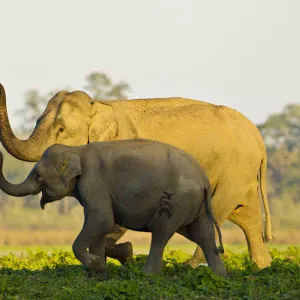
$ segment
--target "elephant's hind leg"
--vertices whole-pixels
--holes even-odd
[[[106,242],[105,255],[107,256],[118,260],[123,264],[133,258],[133,248],[131,242],[126,242],[118,244],[116,244],[119,239],[126,233],[127,229],[117,224],[115,224],[112,232],[106,235]]]
[[[200,216],[194,221],[189,225],[186,228],[188,232],[188,236],[202,249],[205,257],[210,268],[216,273],[222,276],[226,276],[226,270],[217,248],[216,243],[215,237],[214,226],[211,222],[206,215]]]
[[[169,240],[175,232],[168,232],[164,230],[153,230],[152,232],[152,236],[150,249],[149,254],[147,258],[146,263],[143,269],[146,273],[154,273],[152,274],[158,273],[161,271],[163,264],[163,251]]]
[[[234,190],[233,192],[232,190],[230,195],[225,196],[225,192],[224,189],[217,187],[213,197],[212,202],[213,212],[220,228],[221,228],[223,223],[224,223],[235,207],[236,205],[234,201],[235,198],[229,196],[234,195]],[[196,267],[201,263],[206,263],[206,260],[204,254],[202,250],[198,245],[193,255],[189,260],[188,260],[184,262],[194,268]],[[215,233],[216,238],[217,237],[217,233]],[[241,196],[239,199],[243,198]]]
[[[263,234],[263,229],[261,215],[260,202],[256,185],[254,184],[242,200],[240,205],[233,211],[229,217],[229,221],[233,222],[241,228],[245,234],[248,246],[249,253],[253,263],[255,263],[259,268],[263,268],[267,267],[271,265],[271,258],[267,248],[266,242],[264,241]]]
[[[158,273],[161,271],[163,264],[163,252],[165,247],[169,240],[174,234],[181,226],[185,222],[186,216],[182,211],[182,205],[175,205],[170,210],[164,211],[159,207],[153,215],[146,226],[148,232],[151,232],[152,236],[150,249],[144,269],[145,273]],[[180,190],[177,196],[179,198],[184,197],[180,194]]]

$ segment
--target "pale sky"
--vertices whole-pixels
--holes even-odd
[[[128,81],[132,89],[130,98],[169,97],[174,96],[191,98],[229,106],[238,110],[256,123],[264,121],[270,113],[278,112],[288,103],[300,103],[300,0],[218,0],[105,0],[53,0],[49,1],[31,0],[22,1],[10,0],[1,0],[0,33],[0,81],[6,88],[9,116],[14,127],[18,124],[18,120],[14,114],[15,110],[23,104],[24,94],[28,89],[36,88],[43,94],[53,89],[68,86],[73,90],[83,89],[85,82],[85,76],[94,71],[105,72],[115,81],[122,80]]]

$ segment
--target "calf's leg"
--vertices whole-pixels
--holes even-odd
[[[123,264],[132,259],[133,257],[133,250],[132,243],[128,241],[123,243],[117,244],[116,244],[119,239],[126,233],[127,229],[117,224],[115,224],[112,231],[108,234],[106,236],[106,242],[105,255],[107,256],[118,260]]]
[[[168,234],[162,231],[152,231],[152,236],[150,250],[149,254],[147,258],[146,263],[143,269],[146,273],[160,273],[163,265],[163,252],[166,245],[173,234]]]
[[[75,256],[86,268],[88,272],[105,273],[105,234],[110,231],[113,226],[113,218],[108,217],[103,214],[96,212],[85,212],[85,221],[83,227],[81,231],[75,240],[73,244],[73,251]],[[87,251],[88,247],[92,251],[90,252]]]
[[[189,238],[197,244],[202,249],[207,262],[210,268],[217,274],[222,276],[226,276],[226,270],[223,262],[221,258],[216,245],[214,227],[211,221],[207,217],[206,215],[201,215],[190,224],[186,227],[187,233],[186,237]],[[184,230],[179,233],[184,234]]]

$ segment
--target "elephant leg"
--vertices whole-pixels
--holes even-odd
[[[75,240],[72,247],[75,256],[86,268],[88,272],[105,273],[105,234],[111,230],[112,225],[110,220],[105,221],[102,217],[103,222],[98,220],[102,218],[97,218],[97,215],[91,213],[85,217],[84,225],[81,231]],[[88,248],[91,248],[94,253],[87,251]]]
[[[271,265],[271,258],[267,248],[266,242],[264,241],[263,234],[262,218],[261,214],[260,201],[256,185],[254,185],[248,192],[239,206],[229,215],[229,220],[239,226],[243,231],[246,237],[249,252],[252,262],[256,264],[259,268],[263,268],[267,267]]]
[[[206,260],[203,252],[201,248],[197,245],[196,249],[192,257],[184,262],[184,263],[189,265],[194,268],[196,268],[199,264],[204,263],[206,263]],[[192,236],[190,234],[186,227],[182,228],[180,228],[177,232],[189,240],[193,242],[194,242],[194,240]]]
[[[186,227],[177,231],[190,240],[196,243],[201,251],[203,250],[204,257],[206,258],[209,267],[217,274],[222,276],[226,276],[226,271],[225,266],[221,258],[216,245],[214,226],[205,214],[199,217]]]
[[[181,226],[179,225],[184,223],[186,216],[182,212],[180,206],[175,206],[170,215],[160,214],[159,208],[153,215],[146,227],[148,232],[151,232],[152,236],[150,250],[144,267],[143,268],[144,272],[149,273],[158,273],[161,271],[163,264],[163,252],[166,245],[175,232],[177,232]],[[179,191],[177,195],[178,198],[182,197]]]
[[[230,200],[230,202],[227,202],[228,198],[224,198],[224,191],[221,189],[216,189],[212,202],[213,212],[215,216],[217,222],[220,228],[221,228],[223,224],[226,220],[236,205],[235,206],[234,201]],[[203,250],[197,245],[196,249],[192,257],[186,261],[184,263],[189,265],[194,268],[198,266],[198,265],[202,263],[206,263],[206,259]],[[231,203],[231,205],[228,205],[223,208],[222,202],[223,203]],[[215,236],[216,240],[218,240],[218,236],[216,230],[215,232]],[[189,239],[188,237],[183,234],[182,235]]]
[[[207,265],[207,263],[203,252],[201,248],[197,245],[196,249],[192,257],[184,262],[184,264],[188,264],[189,265],[193,268],[195,268],[201,264],[203,264]],[[179,234],[180,234],[189,240],[193,242],[194,242],[194,240],[190,234],[186,227],[182,228],[181,228],[176,232]],[[217,238],[217,235],[214,236]]]
[[[126,233],[127,229],[117,224],[115,224],[112,232],[106,235],[106,242],[105,253],[106,257],[110,257],[118,260],[123,264],[129,260],[133,258],[133,250],[131,242],[126,242],[118,244],[116,244],[119,239]]]
[[[226,276],[226,271],[225,266],[221,258],[216,245],[215,234],[214,226],[210,220],[206,215],[202,215],[189,225],[187,229],[188,229],[189,233],[193,239],[193,240],[203,251],[205,257],[207,261],[209,267],[217,274],[222,276]]]
[[[163,230],[159,231],[160,230],[154,230],[156,231],[152,231],[152,236],[150,250],[144,268],[143,267],[144,272],[152,274],[156,274],[160,272],[163,266],[163,252],[166,245],[174,233],[169,234]]]
[[[223,176],[227,179],[222,181],[217,185],[212,198],[212,206],[214,215],[218,223],[220,228],[221,228],[223,224],[241,201],[241,200],[245,194],[245,188],[240,188],[239,190],[234,186],[227,181],[230,177],[228,174],[227,176]],[[194,268],[198,266],[201,263],[206,263],[205,256],[201,248],[198,245],[193,255],[189,260],[184,262]],[[217,239],[217,233],[215,232],[216,241]],[[231,186],[231,189],[227,188]]]
[[[197,245],[196,249],[192,257],[183,263],[190,265],[192,268],[196,268],[200,264],[205,264],[207,263],[203,250]],[[191,240],[190,236],[187,232],[181,231],[183,232],[177,232],[179,233],[186,237],[187,239]],[[225,220],[220,221],[220,220],[217,219],[220,229]],[[219,233],[215,232],[215,240],[218,240],[218,234]]]

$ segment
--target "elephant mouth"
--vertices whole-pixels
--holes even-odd
[[[59,200],[59,198],[57,197],[52,197],[48,195],[44,192],[42,190],[42,197],[40,201],[40,205],[41,209],[45,210],[44,209],[46,204],[49,203]]]
[[[42,190],[43,189],[39,188],[37,190],[32,193],[32,195],[36,195],[40,193]]]

